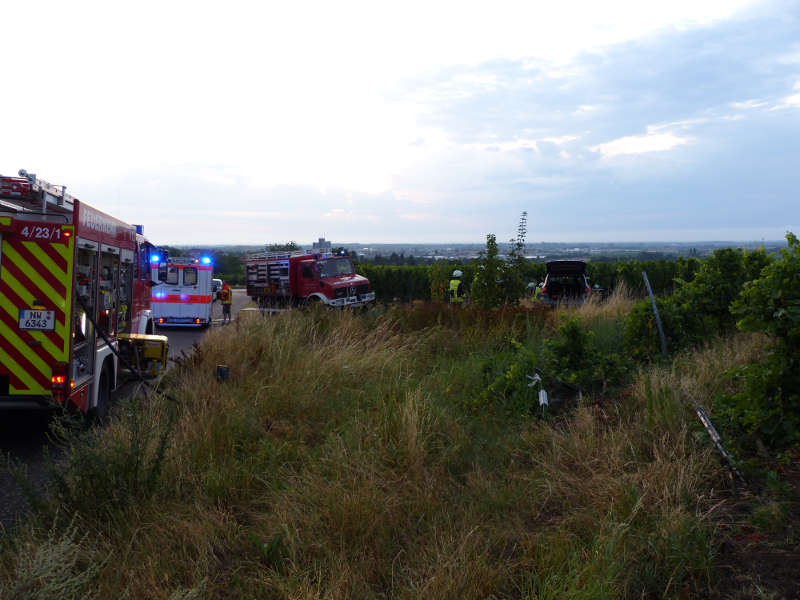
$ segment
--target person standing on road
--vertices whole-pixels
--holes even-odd
[[[226,280],[223,284],[219,294],[223,313],[223,324],[231,321],[232,291]]]

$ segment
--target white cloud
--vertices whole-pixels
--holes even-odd
[[[749,110],[753,109],[762,108],[768,105],[767,101],[760,100],[750,99],[744,101],[734,102],[729,105],[733,108],[743,110]]]
[[[39,2],[4,10],[4,21],[37,23],[37,44],[24,27],[7,27],[0,42],[0,68],[33,85],[31,93],[3,95],[4,133],[0,147],[0,173],[25,167],[83,196],[83,190],[106,192],[86,200],[138,216],[149,212],[165,238],[200,233],[174,225],[190,209],[193,227],[203,218],[211,222],[203,234],[222,242],[235,225],[237,238],[259,223],[255,236],[282,235],[304,240],[322,231],[301,232],[320,223],[340,231],[378,232],[377,222],[399,228],[401,221],[415,221],[399,236],[415,237],[444,205],[462,208],[465,228],[481,232],[493,226],[484,215],[515,222],[521,208],[510,202],[558,201],[556,188],[577,188],[596,164],[585,148],[606,157],[666,151],[692,142],[691,129],[705,121],[690,117],[711,114],[704,102],[734,112],[769,108],[783,95],[782,108],[800,105],[800,88],[777,95],[769,86],[729,90],[740,80],[715,78],[717,64],[702,53],[682,54],[686,40],[675,31],[694,31],[700,40],[705,29],[749,12],[750,0],[676,0],[658,5],[637,0],[575,1],[545,5],[525,1],[411,0],[395,5],[365,1],[285,3],[234,0],[226,4],[184,0],[143,0],[135,5],[81,0],[77,3]],[[676,63],[690,77],[699,65],[713,98],[698,95],[690,80],[665,92],[647,72],[674,73]],[[647,50],[674,49],[679,61],[661,53],[665,64],[620,61],[619,43]],[[796,65],[796,46],[783,45],[777,62]],[[643,123],[664,121],[640,135],[621,137],[622,132],[643,131]],[[408,81],[421,82],[413,95],[403,97]],[[752,98],[731,106],[730,98]],[[431,225],[431,235],[447,236]]]
[[[666,151],[690,143],[690,138],[680,137],[670,132],[659,133],[649,130],[647,134],[638,136],[628,136],[616,139],[609,142],[589,147],[592,151],[597,152],[608,158],[623,155],[640,154],[654,152]]]
[[[411,221],[424,222],[430,222],[442,219],[440,216],[427,213],[421,213],[403,213],[397,214],[398,218]]]
[[[787,107],[800,107],[800,94],[794,94],[783,98],[781,104],[778,106]]]
[[[380,220],[379,216],[374,214],[364,213],[358,211],[335,208],[323,213],[323,217],[335,221],[363,221],[372,222]]]
[[[800,81],[796,81],[793,86],[793,90],[799,93],[793,94],[785,97],[781,99],[775,108],[777,109],[782,108],[791,108],[800,107],[800,85]]]

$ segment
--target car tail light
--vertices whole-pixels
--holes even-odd
[[[53,399],[58,402],[63,402],[67,381],[67,363],[56,363],[52,365],[51,384],[51,391],[53,395]]]
[[[163,324],[165,321],[165,319],[163,318],[159,318],[158,320],[159,324]]]
[[[196,318],[195,320],[195,324],[199,324],[201,323],[201,319],[200,318]]]

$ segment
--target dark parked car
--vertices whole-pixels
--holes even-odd
[[[589,298],[592,292],[586,273],[586,262],[577,260],[559,260],[546,263],[546,276],[540,290],[539,298],[541,302],[553,306],[557,304],[581,304]]]

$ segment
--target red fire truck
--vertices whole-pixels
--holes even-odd
[[[121,337],[152,333],[153,325],[150,303],[151,272],[149,259],[152,246],[142,235],[141,227],[128,224],[91,207],[66,193],[64,187],[52,185],[21,169],[18,177],[0,177],[0,375],[0,409],[47,407],[54,401],[62,403],[68,400],[85,412],[90,411],[102,416],[107,411],[110,391],[116,387],[119,365],[116,353]]]
[[[303,304],[319,303],[334,307],[359,307],[375,300],[375,293],[371,291],[369,279],[355,273],[352,262],[346,255],[298,251],[268,252],[251,256],[245,260],[247,295],[254,299],[262,306],[295,306]]]

